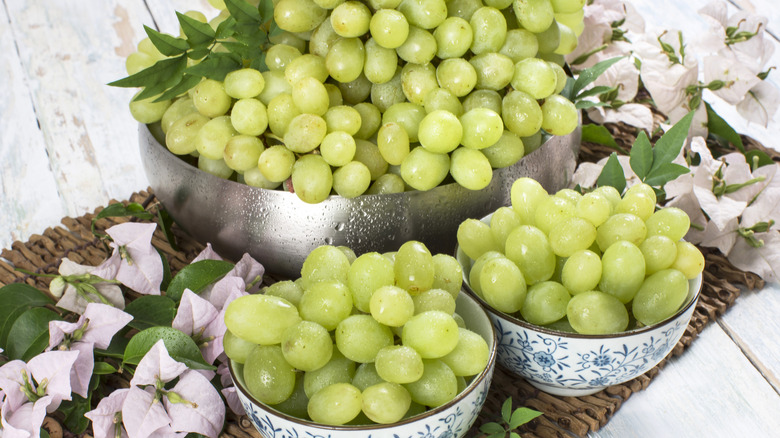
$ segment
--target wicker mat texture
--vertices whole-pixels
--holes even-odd
[[[520,429],[523,437],[554,437],[583,436],[604,426],[632,394],[646,388],[670,358],[681,355],[707,324],[722,315],[741,293],[737,283],[750,288],[760,288],[764,284],[757,276],[737,270],[719,253],[705,251],[706,263],[702,293],[693,317],[682,338],[665,360],[647,373],[624,384],[613,386],[591,396],[575,397],[558,397],[539,391],[523,380],[497,367],[490,392],[482,412],[467,437],[480,437],[479,428],[482,423],[499,420],[502,403],[511,395],[515,406],[527,406],[545,414]],[[90,231],[93,213],[76,218],[64,218],[61,226],[47,229],[42,235],[34,235],[26,242],[14,242],[11,249],[3,249],[0,255],[0,285],[16,282],[25,282],[47,292],[50,279],[27,275],[15,270],[15,267],[38,273],[56,273],[61,260],[66,257],[77,263],[95,266],[103,261],[109,254],[107,249]],[[153,239],[153,244],[166,254],[174,274],[188,263],[205,247],[174,226],[174,233],[178,238],[179,251],[173,250],[159,229]],[[230,419],[223,433],[223,438],[261,438],[246,417]],[[130,200],[147,206],[157,200],[150,189],[133,195]],[[53,438],[58,436],[73,437],[71,433],[62,430],[56,420],[51,418],[46,422]],[[126,218],[108,218],[97,221],[97,228],[103,230],[117,223],[126,221]]]

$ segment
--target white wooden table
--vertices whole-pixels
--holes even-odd
[[[179,33],[173,10],[210,10],[206,0],[2,0],[0,11],[0,161],[0,247],[8,248],[14,240],[24,240],[50,226],[56,226],[63,216],[79,216],[113,200],[121,200],[148,186],[140,161],[137,143],[137,126],[126,107],[134,91],[109,87],[104,84],[125,76],[124,58],[135,50],[135,45],[144,37],[143,24],[171,33]],[[734,436],[757,437],[780,436],[780,288],[775,283],[760,291],[744,293],[724,317],[708,326],[685,354],[671,361],[646,390],[632,396],[603,429],[592,435],[602,437],[633,437]],[[706,0],[632,0],[650,25],[705,30],[695,12]],[[733,113],[718,109],[740,132],[751,134],[768,146],[777,146],[778,123],[766,129],[737,120]],[[780,7],[775,0],[733,0],[743,8],[754,9],[770,17],[769,29],[780,36]],[[780,46],[773,65],[780,66]]]

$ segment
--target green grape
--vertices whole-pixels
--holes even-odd
[[[353,38],[361,36],[369,31],[369,25],[371,18],[371,12],[367,6],[362,2],[349,0],[342,3],[337,6],[331,11],[330,16],[331,25],[336,33],[340,36],[346,38]]]
[[[377,134],[377,146],[382,157],[391,165],[400,165],[405,157],[409,154],[410,146],[409,137],[404,128],[396,122],[391,122],[381,126]]]
[[[343,131],[333,131],[326,135],[320,146],[320,152],[322,157],[329,165],[337,167],[346,165],[351,162],[354,156],[356,148],[356,144],[354,138],[349,134]],[[336,186],[334,174],[334,188]]]
[[[662,270],[669,268],[673,264],[677,254],[677,247],[676,242],[664,235],[649,235],[639,246],[645,260],[646,275],[650,275]]]
[[[624,213],[618,213],[611,216],[602,224],[597,229],[597,236],[596,241],[601,251],[603,252],[614,243],[621,240],[628,241],[638,246],[645,238],[647,234],[647,229],[644,222],[638,217],[632,214]]]
[[[487,157],[490,164],[493,168],[502,168],[510,166],[518,162],[525,155],[525,150],[523,142],[521,138],[508,130],[504,130],[499,140],[494,144],[480,151]]]
[[[266,71],[262,73],[265,81],[265,85],[262,92],[257,97],[264,105],[268,106],[272,99],[280,94],[286,94],[291,95],[292,87],[285,77],[283,71]]]
[[[539,50],[537,38],[535,34],[525,29],[512,29],[507,32],[503,46],[500,48],[499,53],[503,54],[511,59],[514,64],[524,59],[534,57]]]
[[[194,105],[192,99],[187,96],[180,98],[173,101],[163,114],[160,121],[162,131],[167,134],[174,123],[185,116],[193,113],[197,113],[197,109]]]
[[[567,55],[573,52],[577,48],[578,44],[578,36],[574,30],[563,24],[558,24],[560,32],[560,43],[554,51],[555,54],[562,55]]]
[[[496,241],[489,225],[479,220],[470,218],[465,220],[459,225],[456,236],[459,247],[463,252],[473,260],[477,260],[482,254],[492,251],[499,251],[501,247]]]
[[[554,196],[549,196],[545,199],[540,201],[537,205],[534,214],[534,221],[535,226],[548,235],[557,225],[558,221],[575,216],[575,206],[569,201],[563,198]]]
[[[548,61],[548,63],[553,70],[556,74],[556,86],[553,94],[560,94],[565,87],[568,79],[568,77],[563,67],[556,63]]]
[[[157,122],[161,120],[164,114],[171,104],[171,100],[166,100],[158,102],[155,102],[156,96],[141,100],[131,100],[129,107],[132,117],[140,123],[149,124]],[[140,90],[134,97],[140,94]]]
[[[342,37],[337,34],[333,28],[329,19],[325,19],[312,33],[308,45],[308,52],[324,59],[333,44]]]
[[[434,277],[434,269],[431,252],[420,241],[408,241],[401,245],[395,256],[394,270],[395,282],[397,286],[407,290],[410,294],[415,295],[431,288]]]
[[[402,85],[404,93],[411,104],[423,105],[425,98],[429,92],[439,87],[437,82],[435,68],[431,63],[421,64],[415,64],[409,63],[403,66],[401,73]]]
[[[306,396],[310,398],[321,389],[336,383],[351,383],[356,371],[356,363],[346,358],[338,349],[334,349],[331,359],[326,365],[316,370],[303,373],[304,389]]]
[[[423,375],[424,369],[423,359],[417,351],[410,346],[402,345],[393,345],[382,348],[377,354],[375,364],[376,370],[380,377],[386,381],[401,384],[415,382]]]
[[[329,98],[328,93],[323,83],[312,77],[305,77],[297,81],[292,87],[292,94],[293,102],[298,110],[302,113],[307,113],[319,116],[323,116],[329,108]]]
[[[275,32],[267,38],[271,44],[284,44],[292,46],[302,53],[306,52],[306,42],[310,37],[312,31],[308,31],[295,33],[287,31],[283,31],[279,32]]]
[[[571,326],[577,333],[599,335],[618,333],[626,329],[629,321],[628,311],[623,303],[613,296],[599,291],[587,291],[574,296],[569,301],[567,308],[566,315]]]
[[[319,6],[325,9],[333,9],[344,2],[346,0],[314,0],[315,3]],[[328,20],[324,20],[328,22],[330,21]]]
[[[438,359],[424,359],[424,374],[416,381],[404,385],[411,395],[412,400],[420,404],[431,407],[438,407],[452,400],[457,394],[457,379],[454,373],[445,363]]]
[[[406,97],[403,90],[402,71],[402,67],[393,67],[395,72],[390,80],[381,84],[377,83],[372,84],[370,96],[371,102],[378,107],[380,111],[384,112],[392,106],[398,103],[406,102]]]
[[[363,69],[364,74],[368,80],[375,84],[385,83],[391,80],[395,75],[398,59],[396,52],[392,49],[386,48],[381,46],[372,38],[365,43],[365,59]]]
[[[384,382],[384,381],[379,375],[373,362],[366,362],[368,363],[363,363],[357,366],[354,376],[352,379],[351,384],[362,391],[373,385]]]
[[[233,334],[231,331],[227,330],[224,335],[223,340],[223,345],[225,353],[233,362],[244,364],[251,351],[252,351],[257,344],[245,340]]]
[[[535,34],[537,40],[538,52],[548,54],[554,52],[560,44],[561,40],[560,29],[557,22],[553,20],[553,21],[548,28],[541,32],[535,33]]]
[[[414,314],[417,314],[433,310],[438,310],[451,315],[454,314],[456,305],[454,296],[447,291],[440,289],[433,289],[433,288],[412,297],[414,308]]]
[[[605,197],[610,202],[611,208],[610,215],[621,198],[621,194],[614,187],[607,185],[596,187],[593,192],[601,195]]]
[[[409,63],[418,64],[425,64],[433,60],[437,50],[436,40],[432,33],[417,26],[411,25],[409,28],[409,33],[404,43],[395,49],[399,58]]]
[[[449,58],[441,61],[436,69],[436,75],[439,86],[449,91],[454,95],[458,97],[463,97],[470,93],[477,83],[477,75],[474,66],[464,59],[460,58]]]
[[[259,100],[252,98],[244,98],[236,101],[231,112],[230,119],[234,128],[238,133],[253,136],[258,136],[265,132],[268,126],[268,119],[267,110],[264,104]]]
[[[196,149],[200,155],[213,160],[221,159],[228,141],[237,133],[232,125],[230,116],[220,116],[210,120],[201,127],[195,138]]]
[[[646,219],[647,236],[654,235],[664,235],[676,242],[682,239],[688,231],[690,227],[690,219],[686,212],[676,207],[666,207],[653,213],[650,217]]]
[[[700,275],[703,271],[705,266],[705,258],[695,245],[684,241],[676,241],[677,251],[677,256],[671,267],[672,268],[680,271],[688,280],[693,279]]]
[[[379,253],[374,252],[370,252],[360,256],[353,262],[349,268],[347,276],[347,284],[351,292],[353,302],[355,307],[362,312],[370,312],[370,301],[375,291],[384,286],[394,285],[394,277],[393,264]]]
[[[440,25],[446,19],[448,12],[447,5],[444,0],[403,0],[398,7],[398,10],[404,14],[410,24],[425,29],[433,29]]]
[[[433,35],[436,41],[437,49],[436,56],[441,59],[460,58],[464,56],[471,46],[473,39],[473,31],[469,22],[459,17],[448,17],[433,31]]]
[[[524,319],[532,324],[539,325],[545,325],[559,320],[565,316],[567,312],[567,306],[571,298],[567,289],[559,283],[554,281],[544,281],[529,287],[523,304],[520,312]]]
[[[232,105],[232,98],[226,92],[222,82],[211,79],[204,79],[199,84],[194,87],[192,94],[193,103],[201,114],[208,117],[213,118],[226,114]]]
[[[193,112],[184,116],[172,124],[166,135],[165,143],[167,148],[173,153],[177,155],[183,155],[190,154],[196,151],[196,144],[195,140],[200,130],[210,119],[197,112]]]
[[[329,333],[322,325],[309,321],[302,321],[286,330],[281,341],[282,352],[286,361],[295,368],[302,371],[312,371],[321,368],[330,361],[333,351],[333,344]]]
[[[475,108],[466,112],[460,117],[460,121],[463,128],[463,135],[461,142],[466,148],[475,149],[484,149],[498,142],[504,132],[503,123],[500,115],[494,111],[487,108]]]
[[[285,44],[273,44],[266,52],[265,62],[269,70],[279,70],[283,71],[286,65],[296,58],[301,56],[301,52],[295,47]]]
[[[369,315],[351,315],[340,322],[335,330],[335,336],[336,344],[340,352],[349,359],[359,363],[374,362],[378,351],[385,347],[393,345],[393,334],[388,327],[383,325]]]
[[[296,375],[294,369],[285,360],[280,347],[276,345],[257,345],[248,356],[243,368],[243,375],[246,386],[251,395],[261,402],[272,405],[280,403],[290,397],[295,388]]]
[[[404,325],[401,337],[403,345],[414,348],[423,359],[438,358],[444,356],[454,349],[458,341],[458,328],[457,324],[451,315],[444,312],[434,310],[421,313],[414,316]]]
[[[382,123],[382,114],[378,108],[371,103],[365,102],[354,105],[353,108],[360,114],[361,122],[360,129],[354,135],[355,138],[360,139],[367,139],[374,135]]]
[[[463,114],[463,105],[457,97],[448,90],[441,88],[437,88],[430,91],[426,96],[424,100],[424,107],[426,112],[430,113],[437,110],[443,110],[451,113],[458,117]]]
[[[557,191],[554,196],[560,197],[567,200],[573,204],[576,205],[583,196],[581,193],[576,190],[568,188],[564,188]]]
[[[148,55],[152,57],[156,60],[164,59],[166,56],[161,53],[154,44],[148,36],[139,41],[136,48],[139,53],[143,53]]]
[[[339,195],[345,198],[353,198],[365,193],[371,183],[371,173],[367,166],[359,161],[352,161],[337,169],[333,173],[333,189]]]
[[[497,91],[488,89],[479,89],[473,91],[462,100],[463,112],[478,108],[486,108],[492,110],[501,115],[502,107],[502,101],[501,97]]]
[[[655,207],[654,197],[651,198],[642,193],[626,193],[623,197],[617,204],[615,207],[615,213],[629,213],[637,216],[645,222],[654,213]]]
[[[509,234],[516,228],[522,224],[522,220],[518,214],[513,208],[504,206],[505,207],[499,207],[492,215],[490,219],[490,231],[500,251],[504,253],[506,239]]]
[[[227,166],[234,170],[243,172],[257,167],[259,157],[264,150],[264,146],[262,142],[258,137],[241,134],[233,137],[228,142],[224,151],[223,158]]]
[[[445,154],[438,154],[430,152],[422,147],[416,147],[405,157],[401,165],[401,176],[406,183],[414,189],[423,191],[432,189],[437,186],[444,180],[448,173],[450,168],[450,157]]]
[[[251,186],[270,190],[275,189],[281,185],[281,183],[268,180],[262,173],[259,168],[255,167],[237,175],[237,181]]]
[[[238,99],[252,98],[259,95],[263,90],[265,83],[261,72],[252,68],[244,68],[230,72],[225,76],[224,83],[224,88],[226,93],[231,97]]]
[[[540,203],[547,199],[548,195],[547,191],[542,187],[540,183],[533,179],[528,177],[521,177],[514,182],[510,190],[510,196],[512,208],[517,212],[523,224],[534,225],[535,212]]]
[[[540,129],[533,134],[528,136],[521,137],[523,141],[526,151],[526,155],[538,149],[542,144],[542,133]]]
[[[515,0],[513,4],[513,8],[519,24],[524,28],[532,32],[537,33],[542,32],[550,26],[554,19],[554,11],[550,0]]]
[[[333,175],[330,167],[320,155],[308,154],[299,158],[293,166],[291,177],[293,188],[297,196],[304,202],[313,204],[321,202],[329,196],[333,185]]]
[[[462,286],[463,274],[460,264],[453,256],[445,254],[435,254],[432,258],[434,266],[434,280],[432,288],[438,289],[442,289],[450,293],[453,298],[457,298]]]
[[[354,251],[350,247],[342,245],[336,247],[343,252],[346,255],[350,265],[357,259],[357,256]]]
[[[458,17],[468,21],[476,10],[483,6],[484,6],[481,0],[450,0],[447,2],[448,10],[448,16],[453,17]]]
[[[482,296],[489,305],[499,311],[510,314],[519,311],[523,306],[527,290],[525,279],[522,272],[515,263],[505,257],[496,257],[485,262],[481,268],[479,278]]]
[[[363,163],[368,169],[370,173],[370,179],[374,180],[386,172],[388,168],[388,164],[382,156],[376,144],[362,139],[356,139],[356,150],[354,160]]]
[[[655,191],[652,186],[645,183],[638,183],[629,187],[623,196],[627,196],[637,194],[642,194],[650,198],[653,204],[657,203],[657,199]]]
[[[514,75],[510,83],[514,89],[525,92],[536,99],[544,99],[551,96],[555,90],[557,81],[557,76],[554,70],[550,67],[549,63],[538,58],[526,58],[516,63],[514,67]],[[544,104],[542,110],[544,115]]]
[[[542,127],[543,114],[541,108],[535,99],[526,93],[518,90],[512,90],[505,95],[502,102],[502,113],[505,125],[512,132],[522,137],[533,135]]]
[[[284,181],[290,177],[296,160],[294,153],[282,145],[274,145],[264,150],[260,155],[258,162],[258,167],[264,177],[273,182],[280,182]]]
[[[557,12],[555,14],[555,20],[559,23],[565,25],[571,29],[575,34],[578,38],[584,30],[584,12],[583,8],[571,13]]]
[[[460,120],[453,114],[444,110],[436,110],[425,115],[419,124],[418,131],[418,138],[422,147],[429,151],[434,153],[445,154],[455,150],[461,142],[463,131]],[[400,164],[404,158],[402,156],[400,162],[397,160],[394,164]],[[408,136],[407,136],[406,148],[408,152]],[[403,127],[399,130],[403,131]],[[380,128],[380,136],[382,131]]]
[[[281,93],[272,99],[267,106],[268,126],[273,134],[279,137],[283,137],[287,132],[290,122],[297,116],[301,114],[295,105],[291,94]]]
[[[510,83],[514,74],[514,65],[511,59],[507,56],[500,53],[492,52],[485,52],[471,58],[469,61],[474,67],[477,75],[476,89],[485,89],[497,91],[502,90]]]
[[[647,277],[636,294],[631,305],[634,317],[645,326],[649,326],[665,320],[675,314],[687,297],[689,288],[688,279],[679,271],[675,269],[666,269],[657,272]]]
[[[618,241],[608,247],[602,255],[602,275],[599,284],[600,290],[616,297],[624,304],[632,300],[639,289],[645,277],[645,261],[641,251],[635,244],[627,241]]]
[[[480,190],[486,187],[491,182],[493,170],[487,157],[479,150],[464,147],[460,147],[452,153],[450,164],[450,173],[458,184],[470,190]]]
[[[532,285],[536,283],[550,279],[556,268],[556,259],[547,237],[543,231],[533,226],[521,225],[509,234],[506,241],[506,256],[518,266],[523,274],[528,285]]]
[[[320,281],[311,285],[305,290],[300,302],[299,307],[300,313],[304,320],[316,322],[329,330],[335,329],[340,322],[349,316],[352,310],[352,299],[350,291],[344,284],[333,281]]]
[[[488,261],[494,258],[501,257],[506,257],[501,252],[495,251],[487,251],[474,261],[468,274],[469,275],[468,282],[469,287],[478,295],[482,298],[482,294],[480,278],[482,266]]]
[[[285,146],[292,151],[299,154],[310,152],[317,148],[322,142],[327,133],[327,126],[325,121],[320,115],[305,113],[297,115],[291,119],[283,138]],[[306,78],[298,83],[307,81]]]
[[[382,424],[390,424],[401,420],[408,410],[411,403],[411,397],[407,389],[397,383],[383,382],[369,387],[364,390],[362,394],[362,409],[368,418],[377,423]]]
[[[464,328],[459,328],[459,340],[455,349],[451,352],[440,359],[453,371],[456,376],[472,376],[480,373],[486,368],[490,354],[489,348],[484,338],[476,333]]]
[[[589,192],[582,196],[582,198],[577,202],[575,212],[576,216],[587,220],[593,225],[598,227],[608,219],[611,213],[611,204],[607,198],[597,192]]]
[[[335,383],[318,391],[310,398],[308,406],[308,412],[310,417],[314,422],[331,425],[342,425],[354,419],[361,412],[362,406],[362,395],[359,389],[348,383]]]
[[[126,72],[130,75],[132,75],[152,66],[159,60],[153,56],[143,52],[135,52],[128,55],[125,61]]]
[[[419,126],[421,122],[426,115],[425,109],[420,105],[409,102],[404,102],[393,105],[385,111],[382,117],[382,124],[393,123],[399,124],[407,133],[410,142],[416,142],[419,140],[418,136]]]
[[[233,173],[233,169],[229,168],[222,158],[216,159],[211,159],[201,155],[198,158],[198,168],[204,171],[220,178],[226,179],[230,178]]]
[[[371,18],[369,28],[372,37],[379,46],[390,49],[394,49],[402,45],[406,40],[409,33],[409,24],[404,14],[399,11],[392,9],[378,9]]]
[[[323,83],[325,82],[329,75],[326,63],[325,58],[314,54],[304,54],[296,58],[286,65],[284,72],[285,78],[291,86],[301,79],[307,77],[313,77]]]
[[[281,0],[275,4],[273,9],[275,22],[280,28],[289,32],[306,32],[314,29],[323,21],[327,18],[328,11],[319,6],[311,0]]]
[[[552,7],[556,13],[573,13],[579,11],[581,11],[586,3],[586,0],[551,0]]]
[[[371,90],[373,84],[361,73],[358,78],[350,82],[338,82],[338,86],[342,94],[344,101],[349,104],[355,105],[366,100],[370,94]]]
[[[381,286],[374,291],[370,298],[369,306],[371,315],[375,320],[387,326],[396,327],[401,327],[415,314],[415,305],[411,295],[404,289],[390,284]]]
[[[568,320],[569,319],[565,317],[557,321],[546,325],[544,327],[550,330],[567,333],[577,333],[572,327]]]
[[[296,373],[295,386],[293,392],[288,399],[280,403],[273,405],[274,409],[291,416],[304,420],[310,420],[307,410],[308,402],[309,400],[305,393],[304,384],[303,373],[299,372]]]
[[[399,175],[388,173],[381,176],[375,180],[366,192],[366,194],[379,194],[402,193],[405,189],[405,184],[403,180]]]
[[[360,128],[362,123],[360,114],[355,108],[344,105],[338,105],[334,106],[331,106],[323,116],[327,126],[327,132],[330,133],[340,131],[352,136],[356,135]]]
[[[310,252],[305,259],[301,269],[301,277],[306,287],[321,281],[335,281],[343,284],[347,284],[348,274],[350,267],[349,260],[345,254],[335,246],[329,245],[321,245]]]
[[[289,280],[284,280],[273,283],[264,289],[263,294],[280,297],[285,299],[297,307],[299,304],[303,293],[303,289],[293,281]]]
[[[583,292],[596,289],[601,279],[602,271],[602,263],[599,255],[586,249],[575,252],[565,260],[561,274],[561,282],[566,288],[572,296]]]
[[[227,307],[224,318],[227,328],[235,335],[245,340],[256,344],[265,345],[277,344],[281,341],[284,331],[289,327],[298,323],[301,318],[298,311],[292,303],[279,297],[260,295],[246,295],[236,299]]]
[[[594,243],[597,233],[596,228],[587,220],[575,216],[558,220],[549,232],[549,238],[551,247],[556,255],[563,257],[568,257],[578,251],[587,249]]]
[[[470,48],[472,53],[476,55],[491,52],[498,52],[504,44],[507,32],[507,24],[504,16],[497,8],[486,6],[478,9],[471,16],[469,23],[473,31],[473,41]]]
[[[367,2],[370,7],[374,10],[385,9],[396,9],[400,4],[402,0],[368,0]]]
[[[541,107],[542,115],[542,129],[551,134],[561,136],[569,134],[575,130],[579,122],[579,113],[574,104],[563,96],[559,95],[552,95],[547,98]]]
[[[357,80],[361,75],[366,58],[366,53],[362,41],[358,38],[343,38],[336,41],[331,47],[325,59],[326,65],[329,75],[339,82],[345,83]]]

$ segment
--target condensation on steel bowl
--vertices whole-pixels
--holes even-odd
[[[142,160],[151,187],[175,221],[198,241],[211,243],[216,251],[225,257],[236,260],[247,252],[265,266],[267,272],[290,278],[298,278],[304,258],[315,248],[324,244],[349,246],[358,255],[371,251],[384,252],[397,250],[407,240],[422,240],[432,253],[454,254],[457,227],[467,218],[480,218],[502,206],[510,204],[511,184],[519,177],[532,177],[551,193],[568,185],[575,170],[581,135],[580,128],[567,136],[551,137],[537,149],[512,166],[494,171],[492,182],[484,189],[474,192],[454,183],[439,186],[428,191],[410,191],[396,194],[364,195],[349,199],[334,195],[319,204],[306,204],[293,193],[258,188],[213,176],[185,162],[170,152],[155,137],[146,125],[140,124],[139,137]]]

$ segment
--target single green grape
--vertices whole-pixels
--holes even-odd
[[[320,281],[306,288],[299,304],[299,309],[301,316],[304,320],[316,322],[324,327],[328,330],[333,330],[337,327],[339,323],[350,315],[352,310],[352,298],[349,290],[344,284],[333,281]]]
[[[271,345],[280,343],[286,329],[298,323],[302,319],[294,305],[285,299],[273,296],[259,295],[246,295],[236,299],[229,304],[226,310],[224,319],[227,327],[233,334],[249,342],[262,345]]]
[[[338,349],[334,349],[331,359],[327,364],[317,370],[305,372],[303,378],[305,395],[310,398],[321,389],[336,383],[351,383],[356,371],[356,363],[346,358]]]
[[[236,99],[252,98],[258,96],[264,88],[265,82],[261,72],[252,68],[244,68],[229,72],[224,79],[224,84],[225,92],[230,96]]]
[[[543,231],[536,227],[528,225],[521,225],[508,235],[505,246],[506,256],[518,266],[523,274],[528,285],[532,285],[551,278],[556,268],[556,259],[547,237]]]
[[[502,168],[510,166],[518,162],[525,154],[525,149],[523,141],[519,136],[505,129],[497,142],[481,151],[488,159],[490,165],[494,168]]]
[[[633,299],[632,306],[632,312],[636,319],[646,326],[652,325],[670,317],[676,312],[685,301],[689,289],[688,279],[679,271],[675,269],[666,269],[657,272],[647,277]]]
[[[423,405],[431,407],[438,407],[452,400],[457,394],[457,379],[453,371],[444,362],[439,359],[424,359],[424,374],[416,381],[404,385],[411,395],[412,400]]]
[[[275,4],[273,9],[275,22],[280,28],[289,32],[306,32],[314,29],[323,21],[327,18],[328,11],[319,6],[311,0],[281,0]]]
[[[455,150],[461,142],[463,135],[463,129],[460,121],[457,116],[446,110],[436,110],[425,115],[418,125],[418,138],[422,147],[429,151],[434,153],[445,154]],[[407,136],[406,150],[408,151],[408,134]],[[395,164],[400,164],[402,160]]]
[[[333,190],[340,196],[347,198],[354,198],[363,194],[367,190],[371,183],[371,173],[367,166],[359,161],[352,161],[337,169],[333,173]]]
[[[458,17],[447,17],[432,33],[436,41],[437,47],[436,56],[441,59],[460,58],[464,56],[471,46],[473,39],[473,31],[468,21]]]
[[[470,190],[480,190],[488,186],[492,178],[493,170],[487,157],[479,150],[466,147],[460,147],[452,152],[450,163],[450,173],[458,184]]]
[[[460,249],[473,260],[477,260],[482,254],[492,251],[499,251],[500,247],[494,238],[490,225],[476,219],[466,219],[459,225],[456,236]]]
[[[268,121],[267,108],[260,100],[253,98],[244,98],[236,101],[231,112],[231,122],[235,130],[240,134],[255,136],[259,136],[265,132],[268,126]]]
[[[379,9],[373,15],[370,20],[369,29],[372,37],[380,46],[391,49],[395,49],[404,43],[409,33],[409,24],[404,14],[397,10],[393,9]]]
[[[349,133],[342,131],[334,131],[327,134],[320,145],[320,152],[324,160],[330,165],[335,167],[344,166],[351,162],[354,157],[356,149],[356,143],[353,137]]]
[[[606,293],[598,291],[587,291],[574,296],[568,302],[566,314],[571,327],[578,333],[600,335],[616,333],[623,331],[628,327],[629,315],[625,305],[615,297]]]
[[[362,312],[371,312],[370,303],[376,291],[385,286],[392,286],[394,283],[394,276],[393,263],[377,252],[369,252],[359,256],[350,266],[347,275],[347,284],[351,293],[353,302],[355,307]],[[379,320],[387,325],[391,325],[386,322]]]
[[[257,344],[245,340],[233,334],[230,330],[226,330],[223,340],[223,345],[225,353],[232,361],[243,364],[245,363],[248,356]]]
[[[286,362],[279,345],[257,345],[248,356],[243,368],[243,376],[249,393],[260,402],[273,405],[282,402],[291,396],[295,388],[296,375],[293,367]]]
[[[571,296],[566,288],[561,284],[555,281],[543,281],[528,288],[526,296],[520,312],[525,320],[532,324],[539,325],[545,325],[559,320],[565,316],[567,312],[567,306],[571,298]]]
[[[382,424],[390,424],[401,420],[408,410],[411,404],[411,396],[406,388],[396,383],[384,382],[369,387],[363,390],[362,397],[362,410],[368,418],[377,423]]]
[[[630,302],[639,289],[645,277],[645,260],[638,246],[630,242],[621,240],[609,246],[602,255],[602,275],[599,285],[599,290],[614,296],[624,304]]]
[[[330,167],[320,155],[308,154],[299,158],[293,166],[291,175],[292,185],[296,195],[303,201],[307,203],[313,204],[321,202],[329,196],[333,185],[333,175]]]
[[[359,314],[347,317],[338,324],[335,330],[335,335],[336,345],[341,353],[349,359],[359,363],[374,362],[378,351],[385,347],[393,345],[393,334],[389,328],[379,322],[370,315]]]
[[[312,371],[321,368],[330,361],[333,351],[333,344],[329,332],[321,325],[311,321],[300,321],[299,323],[288,328],[285,332],[281,341],[282,352],[286,361],[295,368],[302,371]]]
[[[291,176],[293,167],[296,161],[295,156],[292,151],[281,145],[275,145],[266,149],[261,153],[257,164],[259,169],[268,180],[274,182],[283,182]]]
[[[255,136],[239,134],[230,139],[224,149],[223,158],[227,166],[234,170],[243,172],[257,167],[258,161],[261,154],[265,148],[261,140]]]
[[[456,376],[472,376],[480,373],[485,369],[489,360],[490,353],[488,345],[484,338],[478,334],[470,330],[463,328],[459,328],[459,340],[455,349],[451,352],[441,358],[441,361],[450,367]]]
[[[431,288],[434,277],[434,268],[431,254],[424,244],[418,241],[408,241],[401,245],[396,254],[394,266],[395,282],[397,286],[407,290],[410,294],[414,295]]]
[[[445,154],[438,154],[430,152],[422,147],[415,147],[404,159],[401,165],[401,176],[406,183],[415,189],[423,191],[432,189],[440,184],[449,173],[450,165],[450,157]]]
[[[349,383],[334,383],[318,391],[310,397],[308,408],[308,414],[313,421],[324,424],[333,425],[342,425],[354,419],[361,412],[362,406],[362,395],[360,390]]]
[[[526,297],[527,287],[523,274],[516,264],[506,257],[497,257],[485,262],[482,266],[480,272],[480,287],[483,297],[488,304],[497,310],[509,314],[514,313],[522,309]]]
[[[599,255],[585,248],[574,253],[566,259],[562,268],[561,277],[561,282],[566,288],[572,296],[587,291],[596,289],[601,279],[602,271],[602,263]]]

